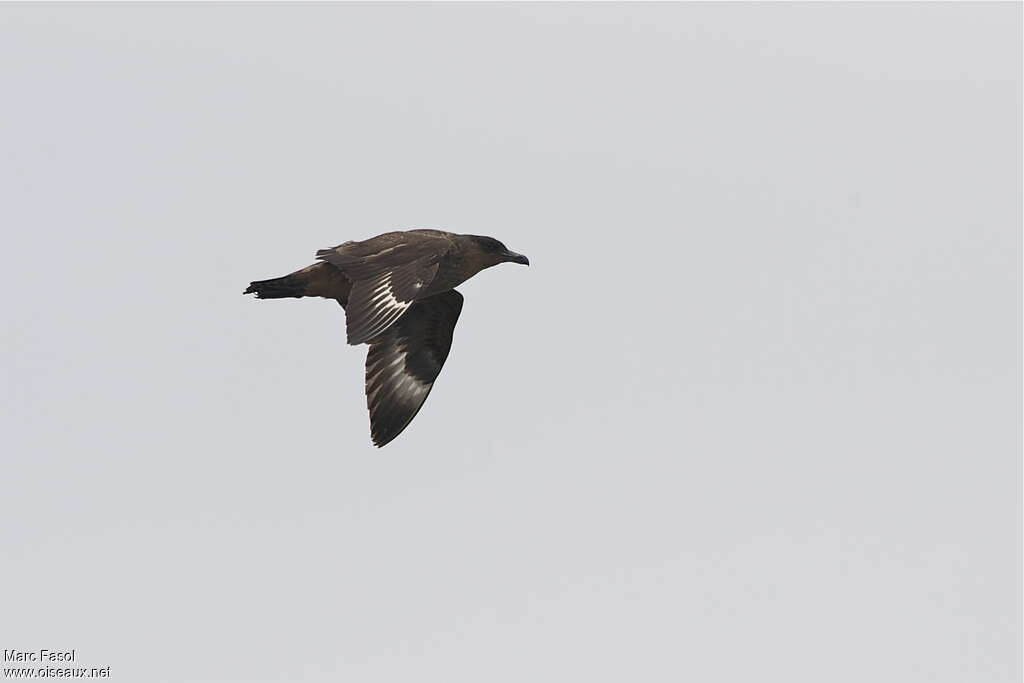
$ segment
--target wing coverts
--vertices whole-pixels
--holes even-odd
[[[355,345],[370,342],[396,322],[433,280],[438,270],[438,264],[445,251],[436,250],[438,240],[432,239],[423,244],[396,244],[365,255],[365,245],[361,243],[347,243],[333,249],[317,251],[317,257],[339,268],[352,282],[347,308],[346,325],[348,344]]]

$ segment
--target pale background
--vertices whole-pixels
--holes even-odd
[[[463,5],[0,5],[0,271],[4,280],[0,648],[77,648],[79,666],[110,666],[114,681],[332,681],[780,681],[1019,682],[1021,623],[1021,4]],[[277,276],[310,263],[315,249],[409,226],[493,235],[532,258],[533,267],[499,266],[461,287],[467,299],[450,360],[419,418],[383,452],[370,447],[362,389],[363,350],[345,347],[341,309],[328,301],[257,301],[240,294],[249,280]]]

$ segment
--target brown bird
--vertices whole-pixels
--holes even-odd
[[[352,345],[368,344],[365,386],[373,443],[380,448],[404,431],[424,403],[449,353],[454,329],[463,305],[463,295],[452,289],[482,270],[506,261],[529,265],[527,257],[510,251],[500,242],[490,237],[457,234],[436,230],[420,229],[386,233],[361,242],[350,241],[316,253],[319,262],[283,277],[250,283],[244,293],[263,299],[315,296],[337,300],[346,312],[347,342]]]

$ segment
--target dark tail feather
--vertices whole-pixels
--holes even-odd
[[[243,294],[254,293],[259,299],[292,298],[299,298],[306,295],[306,285],[304,281],[293,274],[287,276],[261,281],[252,281]]]
[[[260,299],[318,297],[337,299],[344,306],[350,293],[351,283],[341,271],[329,263],[320,262],[279,278],[251,282],[244,294],[254,293]]]

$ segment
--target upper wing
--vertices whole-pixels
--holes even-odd
[[[429,285],[437,272],[439,262],[449,247],[448,241],[442,238],[416,240],[403,242],[403,233],[389,233],[364,242],[346,243],[335,248],[317,251],[317,257],[339,268],[352,283],[347,305],[347,341],[354,345],[369,342],[393,325]]]
[[[440,294],[416,301],[398,321],[379,337],[371,342],[366,361],[366,392],[371,424],[371,435],[375,446],[383,446],[400,434],[415,416],[426,399],[450,351],[454,329],[463,305],[463,296],[453,289]]]

